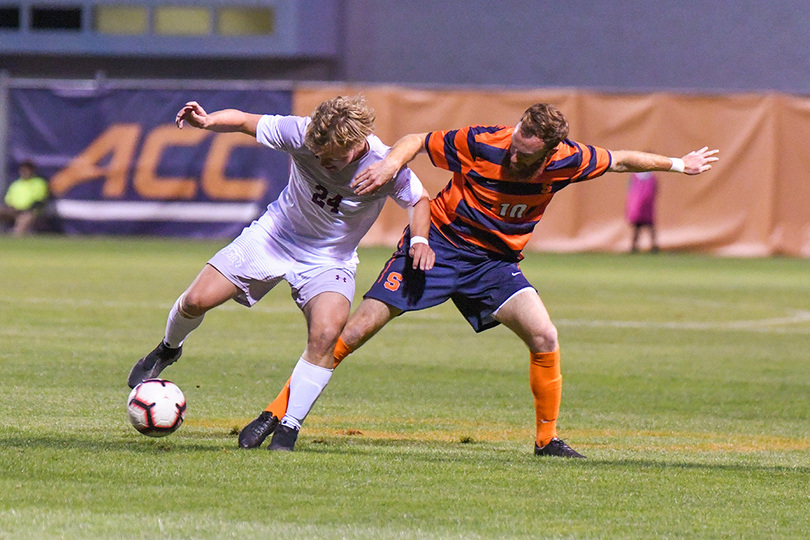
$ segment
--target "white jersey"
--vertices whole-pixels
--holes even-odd
[[[304,144],[305,130],[310,121],[308,117],[265,115],[258,121],[256,138],[259,143],[290,154],[292,159],[288,184],[257,221],[269,233],[286,240],[292,254],[302,251],[302,256],[310,260],[357,261],[356,249],[360,241],[376,220],[384,205],[386,198],[390,197],[404,208],[415,205],[423,194],[423,187],[416,175],[405,166],[393,181],[387,183],[374,194],[358,195],[348,186],[355,175],[373,163],[381,161],[390,148],[374,135],[367,136],[369,151],[359,159],[349,164],[341,171],[329,172],[320,165],[320,161]]]

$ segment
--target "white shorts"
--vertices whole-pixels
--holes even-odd
[[[299,308],[303,309],[307,302],[322,292],[336,292],[346,297],[351,303],[354,298],[356,262],[332,260],[305,254],[275,235],[271,235],[255,221],[229,244],[212,257],[208,262],[241,290],[234,299],[248,308],[256,303],[282,280],[286,280],[291,288],[292,296]]]

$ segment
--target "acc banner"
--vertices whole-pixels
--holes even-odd
[[[59,226],[69,234],[116,234],[209,237],[235,236],[245,225],[260,215],[288,182],[289,156],[258,144],[253,137],[240,133],[220,134],[185,126],[181,131],[174,124],[175,115],[187,101],[197,101],[209,112],[232,107],[256,114],[290,114],[292,95],[288,90],[193,90],[16,88],[10,90],[8,149],[15,164],[27,158],[35,161],[40,175],[49,179]]]

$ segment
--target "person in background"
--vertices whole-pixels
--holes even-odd
[[[659,247],[657,241],[655,222],[655,205],[658,187],[656,175],[648,171],[634,173],[630,176],[626,204],[626,219],[633,228],[632,244],[630,251],[635,254],[638,250],[638,243],[642,229],[648,229],[650,237],[651,245],[650,252],[658,253]]]
[[[19,165],[19,177],[9,187],[4,199],[4,203],[0,209],[0,220],[4,229],[8,227],[16,237],[32,233],[36,220],[41,214],[50,196],[48,182],[36,174],[36,167],[32,161],[26,160]]]

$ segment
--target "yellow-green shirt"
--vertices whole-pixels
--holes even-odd
[[[48,182],[39,176],[26,179],[20,178],[14,181],[9,187],[4,200],[7,205],[17,210],[23,211],[29,209],[37,203],[45,201],[48,197]]]

